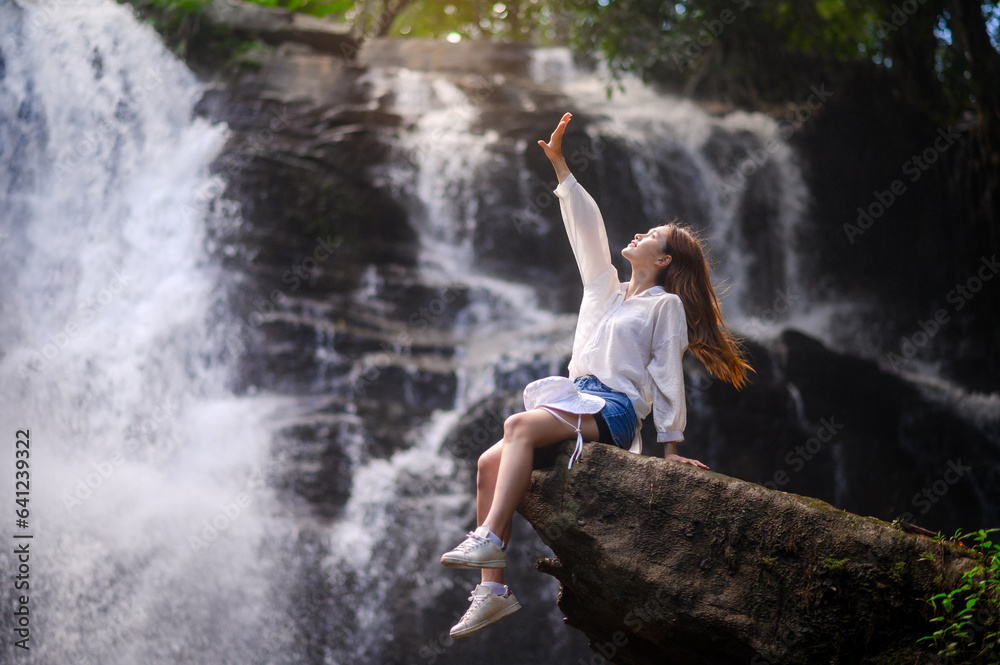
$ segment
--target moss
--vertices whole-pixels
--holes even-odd
[[[832,574],[841,574],[844,570],[845,565],[849,560],[850,558],[838,559],[827,557],[823,564],[826,571]]]
[[[890,575],[891,577],[896,584],[902,585],[908,567],[907,562],[903,560],[900,560],[894,563]]]
[[[811,497],[799,495],[790,495],[800,502],[808,506],[825,513],[846,514],[845,511],[836,508],[827,502]]]

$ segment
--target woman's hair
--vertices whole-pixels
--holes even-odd
[[[701,241],[689,228],[680,225],[674,220],[664,226],[666,241],[663,252],[671,256],[673,260],[657,275],[657,281],[666,291],[679,295],[684,307],[688,330],[688,347],[712,374],[738,388],[743,387],[747,380],[747,372],[753,370],[744,357],[745,352],[740,340],[732,335],[723,321],[720,305],[710,280],[710,269],[704,253]]]

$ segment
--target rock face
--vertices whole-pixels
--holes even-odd
[[[498,305],[470,284],[427,280],[416,256],[428,232],[412,175],[437,163],[411,144],[414,120],[404,110],[438,88],[457,89],[479,114],[458,145],[476,141],[479,134],[496,134],[481,152],[477,178],[468,184],[452,174],[426,190],[459,192],[469,206],[465,219],[478,271],[511,282],[524,276],[541,285],[535,295],[553,312],[575,313],[580,298],[578,277],[552,193],[552,171],[544,156],[528,149],[575,100],[527,75],[546,61],[524,46],[377,39],[367,42],[353,61],[289,41],[267,53],[260,66],[208,91],[199,109],[207,118],[228,123],[233,138],[216,168],[227,181],[226,197],[239,203],[242,221],[224,236],[226,270],[246,274],[232,300],[243,324],[233,345],[244,366],[239,388],[324,397],[314,424],[318,456],[302,467],[322,469],[309,483],[291,482],[327,515],[336,515],[349,493],[350,475],[344,468],[343,442],[363,430],[366,452],[358,460],[387,457],[404,445],[397,433],[421,428],[435,411],[455,405],[462,363],[478,354],[477,336],[465,337],[461,323],[479,308],[495,312]],[[822,346],[813,335],[787,330],[773,336],[752,321],[746,329],[756,371],[751,388],[738,392],[709,376],[692,357],[686,368],[689,420],[684,454],[698,457],[725,473],[774,488],[819,497],[845,509],[886,519],[898,516],[932,529],[972,528],[997,523],[1000,469],[990,417],[963,417],[991,399],[960,395],[946,385],[916,384],[872,359]],[[630,220],[645,218],[628,146],[609,134],[596,162],[577,174],[609,214],[609,233],[616,247],[626,244],[634,229]],[[564,373],[569,349],[495,366],[496,396],[517,396],[526,383],[550,373]],[[807,283],[782,286],[784,277],[762,278],[747,290],[747,311],[764,319],[812,296]],[[777,217],[763,203],[776,181],[760,172],[747,193],[746,239],[773,239]],[[756,145],[754,134],[714,131],[705,157],[729,174]],[[682,153],[662,156],[675,167],[677,214],[690,220],[702,216],[700,186],[680,167],[690,160]],[[565,143],[569,153],[591,146],[598,119],[578,111]],[[763,241],[745,254],[759,256],[761,269],[782,264],[769,254],[776,243]],[[969,469],[951,484],[950,461]],[[264,28],[232,19],[236,33]],[[279,29],[293,19],[268,11]],[[461,447],[477,453],[496,438]],[[516,233],[511,220],[525,223]],[[288,441],[301,440],[301,428]]]
[[[967,549],[923,536],[904,533],[886,522],[841,511],[821,501],[777,491],[704,470],[656,458],[636,456],[602,444],[589,444],[570,472],[565,463],[571,446],[562,444],[552,465],[533,472],[530,489],[519,509],[557,558],[538,560],[536,567],[561,581],[559,606],[569,624],[589,636],[591,648],[615,664],[838,663],[912,663],[923,653],[915,641],[930,630],[923,600],[976,563]],[[934,553],[934,562],[919,559],[924,552]]]
[[[382,549],[386,556],[329,582],[336,609],[308,618],[306,633],[331,636],[329,660],[340,662],[568,662],[590,657],[577,631],[561,630],[549,594],[530,564],[546,552],[522,520],[515,523],[516,558],[506,571],[524,607],[503,629],[519,636],[497,654],[486,637],[452,642],[446,635],[456,609],[465,610],[471,578],[444,574],[435,557],[455,543],[435,540],[451,497],[475,487],[475,458],[502,435],[502,418],[521,408],[520,391],[533,378],[566,371],[572,328],[558,321],[523,354],[503,359],[481,375],[468,369],[504,337],[475,323],[504,305],[477,281],[430,278],[418,257],[422,239],[434,235],[426,197],[444,191],[463,202],[455,246],[470,245],[478,273],[513,287],[520,278],[544,286],[535,293],[550,314],[575,313],[580,298],[578,277],[553,197],[552,167],[532,146],[576,100],[542,75],[558,56],[515,45],[371,40],[350,60],[348,35],[328,34],[325,47],[293,29],[298,19],[255,9],[253,16],[216,16],[242,40],[254,35],[274,48],[260,48],[259,66],[241,69],[207,90],[199,111],[230,126],[231,140],[216,167],[241,218],[217,230],[220,259],[234,278],[231,300],[241,324],[231,346],[242,362],[236,389],[292,395],[302,407],[273,445],[287,460],[273,481],[328,524],[350,518],[350,497],[367,493],[365,470],[389,468],[429,432],[442,435],[440,474],[399,474],[400,496],[375,512],[390,515]],[[870,560],[840,547],[824,551],[804,513],[765,543],[754,544],[750,515],[765,519],[807,508],[782,494],[727,480],[773,502],[719,512],[705,481],[730,487],[717,476],[597,449],[586,455],[628,468],[641,499],[628,499],[618,478],[605,489],[581,484],[581,497],[604,497],[604,503],[555,503],[572,496],[559,485],[535,509],[557,512],[531,518],[565,567],[563,610],[614,662],[751,662],[816,662],[832,653],[853,665],[850,651],[827,650],[847,612],[822,614],[849,588],[839,580]],[[930,528],[976,527],[996,523],[1000,472],[990,435],[875,362],[827,349],[812,337],[789,330],[774,336],[759,328],[737,331],[752,337],[753,385],[739,393],[708,376],[696,362],[686,364],[689,421],[683,454],[701,458],[726,474],[827,500],[842,508],[886,518],[903,514]],[[622,247],[648,212],[642,204],[644,169],[632,164],[636,146],[601,128],[602,118],[577,111],[565,144],[581,179],[607,211],[612,244]],[[747,294],[747,313],[767,319],[813,293],[807,283],[788,284],[773,253],[778,222],[774,174],[765,168],[753,176],[739,216],[754,244],[741,253],[756,257]],[[761,143],[754,133],[716,130],[697,161],[659,137],[674,216],[703,220],[706,185],[694,176],[703,157],[723,174],[732,174]],[[445,149],[475,147],[476,178],[448,172],[437,158],[416,110],[440,93],[459,104],[449,118],[460,125],[467,107],[475,121],[437,142]],[[916,592],[893,588],[889,574],[875,565],[869,588],[890,594],[924,626]],[[302,569],[322,571],[329,557],[325,526],[303,539],[320,543]],[[909,640],[867,621],[871,647]],[[582,481],[592,467],[548,471],[553,482]],[[658,494],[650,506],[650,479],[657,493],[691,484],[708,498],[688,489],[672,504]],[[401,602],[382,602],[376,591],[390,577]],[[889,572],[906,581],[917,567],[915,554]],[[865,644],[860,627],[849,626],[843,644]],[[654,540],[640,548],[619,539],[631,532]],[[951,462],[974,465],[951,484]],[[341,609],[360,598],[369,604],[354,617]],[[603,504],[608,532],[591,537]],[[203,77],[217,81],[223,67],[202,65]],[[688,577],[657,581],[673,564]],[[485,398],[468,396],[480,382],[492,387]],[[649,515],[619,512],[621,505],[645,506]],[[369,612],[381,618],[377,632],[362,623]],[[616,560],[594,553],[617,542]],[[371,645],[353,646],[356,635],[376,635]],[[572,524],[549,540],[545,526]],[[455,410],[449,433],[440,414]],[[631,531],[610,532],[614,518]],[[236,4],[215,0],[213,11]]]

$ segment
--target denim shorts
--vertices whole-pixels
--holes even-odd
[[[599,441],[608,444],[627,450],[631,447],[636,428],[637,420],[631,400],[623,393],[613,390],[592,375],[576,378],[574,384],[580,392],[598,396],[604,399],[606,403],[604,408],[594,415],[599,431]]]

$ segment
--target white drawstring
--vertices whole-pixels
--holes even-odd
[[[579,413],[576,429],[577,439],[573,453],[569,460],[568,469],[571,469],[574,461],[578,460],[582,453],[583,447],[583,439],[581,429],[581,423],[582,417]]]
[[[578,417],[577,423],[574,429],[577,436],[576,444],[573,452],[569,460],[568,469],[571,469],[574,462],[578,460],[582,454],[583,446],[583,440],[581,428],[582,420],[582,415],[577,413]],[[564,418],[556,411],[542,405],[540,408],[548,412],[562,421],[571,427],[574,427],[572,423]]]

